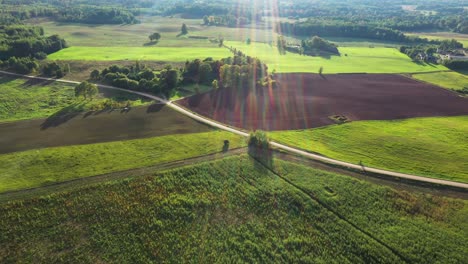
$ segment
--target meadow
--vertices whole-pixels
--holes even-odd
[[[225,42],[226,45],[242,51],[248,55],[259,58],[265,62],[269,67],[270,71],[275,71],[279,73],[300,72],[306,72],[317,73],[322,66],[324,74],[345,73],[401,73],[424,72],[447,70],[445,66],[422,63],[418,63],[412,62],[410,58],[396,49],[379,47],[372,48],[366,47],[340,47],[339,50],[342,56],[331,56],[330,58],[305,56],[288,52],[286,55],[280,55],[276,46],[272,46],[262,43],[252,43],[249,45],[239,42]]]
[[[83,145],[68,146],[52,148],[37,149],[0,155],[0,192],[17,190],[42,186],[74,179],[86,177],[147,166],[195,157],[223,151],[224,140],[230,140],[229,148],[235,148],[245,146],[245,139],[232,133],[217,131],[188,134],[173,134],[159,137]]]
[[[466,86],[468,89],[468,76],[457,72],[437,72],[435,73],[430,73],[412,74],[411,77],[421,81],[437,85],[441,87],[457,91],[463,90]]]
[[[452,263],[463,262],[467,243],[467,201],[416,193],[408,193],[364,182],[345,176],[325,172],[275,160],[275,173],[245,155],[214,161],[131,179],[120,180],[21,201],[0,204],[0,262],[76,262],[85,263],[108,262],[122,263],[131,262],[204,262],[211,263],[242,262],[373,263],[398,263],[402,262],[421,263]]]
[[[123,92],[115,91],[100,91],[100,93],[93,101],[85,101],[81,98],[76,98],[74,92],[74,86],[62,83],[45,81],[41,82],[31,80],[19,79],[0,75],[0,122],[39,118],[47,117],[67,107],[76,106],[75,108],[69,110],[78,112],[88,110],[108,99],[111,99],[118,102],[123,102],[130,101],[132,106],[137,106],[150,103],[150,101],[135,95]]]
[[[468,115],[458,117],[426,118],[386,121],[360,121],[314,129],[293,131],[277,131],[269,134],[273,140],[313,152],[319,153],[328,157],[357,164],[361,163],[366,166],[431,177],[463,182],[468,182],[468,145],[463,143],[468,141]]]
[[[188,60],[203,59],[210,57],[214,59],[219,59],[231,56],[231,53],[226,49],[214,46],[212,48],[190,47],[161,47],[157,46],[147,47],[126,47],[124,48],[116,46],[106,47],[97,47],[73,46],[59,51],[48,56],[48,60],[101,60],[105,61],[128,60],[153,60],[169,62],[184,62]]]

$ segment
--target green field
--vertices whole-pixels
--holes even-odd
[[[280,131],[270,133],[271,138],[279,142],[294,146],[310,151],[319,153],[332,158],[357,164],[361,161],[366,166],[431,177],[463,182],[468,182],[468,126],[468,115],[459,117],[435,118],[423,118],[389,121],[362,121],[314,129],[297,131]]]
[[[53,60],[102,60],[106,61],[125,60],[153,60],[169,62],[184,62],[188,60],[203,59],[210,57],[214,59],[219,59],[231,56],[231,54],[227,49],[216,47],[211,48],[189,47],[157,47],[159,46],[147,47],[94,47],[77,46],[75,47],[70,47],[59,51],[48,56],[48,59]]]
[[[112,92],[106,91],[105,95],[101,94],[91,101],[85,101],[81,98],[76,98],[74,94],[74,86],[56,82],[42,82],[13,78],[0,75],[0,122],[47,117],[63,109],[72,105],[77,105],[76,111],[83,111],[91,108],[109,98],[117,101],[124,102],[130,100],[132,105],[136,106],[149,103],[149,101],[129,93],[113,91]]]
[[[466,86],[468,89],[468,76],[466,75],[455,72],[438,72],[436,73],[431,73],[413,74],[411,77],[416,79],[422,81],[440,86],[448,89],[455,90],[463,90]]]
[[[280,55],[276,47],[261,43],[253,43],[250,45],[238,42],[226,42],[226,46],[231,46],[240,50],[251,56],[260,58],[268,65],[270,71],[275,70],[278,72],[310,72],[317,73],[320,67],[323,67],[323,74],[344,73],[391,73],[422,72],[448,70],[444,66],[412,62],[410,58],[404,54],[400,53],[397,49],[377,47],[373,48],[365,47],[343,47],[339,48],[341,56],[332,56],[331,58],[304,56],[292,53],[288,53],[285,55]]]
[[[274,161],[281,177],[246,156],[240,156],[136,178],[79,188],[75,190],[22,201],[0,204],[0,262],[133,263],[167,262],[180,263],[273,263],[462,263],[467,252],[467,229],[468,205],[466,201],[440,197],[418,193],[409,193],[360,181],[349,177],[333,174],[280,161]]]
[[[223,140],[230,140],[230,149],[246,145],[244,138],[228,132],[214,131],[205,133],[185,134],[176,134],[151,138],[85,145],[81,145],[31,150],[0,155],[0,193],[3,192],[41,186],[64,181],[107,173],[174,161],[219,152],[223,149]]]

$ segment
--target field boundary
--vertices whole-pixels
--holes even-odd
[[[270,142],[271,146],[303,156],[312,159],[326,163],[343,167],[367,173],[367,172],[399,178],[427,183],[437,185],[444,185],[468,190],[468,184],[466,183],[444,180],[433,178],[402,173],[358,165],[325,157],[320,155],[309,153],[303,150],[275,142]],[[210,126],[223,130],[234,133],[241,136],[248,137],[249,134],[241,130],[219,123],[208,118],[197,114],[178,105],[172,102],[154,95],[146,93],[133,91],[106,85],[98,85],[99,87],[128,92],[159,101],[165,104],[178,112]],[[62,82],[67,83],[78,84],[81,82],[72,81],[61,79],[57,79],[24,75],[4,71],[0,71],[0,73],[26,78]]]

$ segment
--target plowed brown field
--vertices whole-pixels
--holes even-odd
[[[252,90],[220,89],[181,100],[177,103],[200,114],[233,126],[246,129],[283,130],[313,128],[336,123],[329,117],[336,115],[344,116],[350,120],[386,120],[419,117],[468,115],[468,99],[460,97],[455,93],[441,88],[416,81],[399,75],[381,74],[349,74],[320,76],[313,74],[295,74],[278,74],[276,78],[279,84],[277,88],[264,88]]]

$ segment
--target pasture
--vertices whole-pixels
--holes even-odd
[[[458,117],[422,118],[413,119],[385,121],[362,121],[314,129],[291,131],[276,131],[269,134],[273,140],[309,151],[319,153],[328,157],[357,164],[361,163],[366,166],[413,174],[462,182],[468,182],[468,136],[468,115]]]
[[[463,90],[465,87],[468,88],[468,76],[457,72],[437,72],[435,73],[430,73],[412,74],[411,77],[421,81],[437,85],[441,87],[457,91]]]
[[[0,155],[0,193],[10,191],[37,187],[75,179],[148,166],[221,152],[223,150],[224,140],[229,140],[229,147],[234,148],[245,146],[245,139],[232,133],[217,131],[187,134],[178,134],[175,130],[170,134],[157,137],[84,145],[67,146],[52,148],[37,149]]]
[[[223,123],[248,130],[260,129],[265,130],[282,130],[299,129],[319,127],[334,124],[333,116],[344,116],[348,121],[365,120],[385,120],[415,117],[468,115],[468,101],[451,92],[432,85],[425,84],[400,75],[378,74],[340,74],[319,76],[314,74],[276,74],[277,88],[242,89],[230,88],[214,90],[208,93],[197,95],[178,101],[177,103],[198,113]]]
[[[138,17],[143,23],[131,25],[95,25],[72,23],[63,23],[40,19],[33,19],[29,20],[29,24],[38,24],[43,27],[48,35],[57,34],[66,39],[71,46],[97,46],[106,47],[110,46],[129,47],[140,47],[150,44],[148,37],[151,33],[158,32],[163,36],[155,46],[168,47],[212,47],[217,45],[212,43],[207,39],[200,39],[190,38],[200,36],[210,38],[217,38],[222,37],[227,40],[238,41],[245,41],[248,37],[253,41],[271,42],[275,40],[277,35],[269,24],[261,26],[257,28],[233,28],[209,26],[202,25],[202,19],[186,19],[175,17],[148,17]],[[184,22],[188,26],[188,35],[179,35],[181,31],[181,27]]]
[[[239,156],[130,179],[120,180],[27,200],[0,204],[0,215],[0,262],[140,262],[259,262],[263,262],[364,263],[396,263],[404,261],[414,263],[442,262],[463,262],[468,235],[466,227],[467,201],[440,197],[419,193],[408,193],[364,182],[345,176],[325,172],[277,160],[273,173],[247,156]]]
[[[318,73],[319,68],[323,66],[323,73],[327,74],[344,73],[402,73],[425,72],[447,70],[445,66],[413,62],[407,55],[400,53],[397,49],[378,47],[373,48],[365,47],[340,47],[339,50],[342,56],[320,57],[304,56],[289,52],[284,55],[280,55],[276,46],[272,46],[264,43],[251,43],[250,45],[240,42],[230,42],[225,42],[226,45],[237,49],[252,57],[258,57],[268,65],[270,72],[274,70],[279,73],[289,73],[293,72],[308,73]]]
[[[129,101],[132,106],[147,105],[150,101],[135,95],[123,92],[115,91],[108,91],[101,90],[99,95],[91,101],[86,101],[81,98],[76,98],[74,94],[74,86],[56,82],[43,81],[20,79],[0,75],[0,122],[21,120],[47,117],[66,109],[69,113],[89,110],[109,99],[113,100],[120,103]]]
[[[214,59],[219,59],[231,56],[231,54],[227,49],[218,47],[215,44],[212,48],[190,47],[161,47],[157,46],[145,47],[125,47],[125,48],[116,46],[106,47],[92,47],[80,46],[70,47],[59,51],[48,56],[48,60],[73,60],[108,61],[129,60],[133,61],[138,60],[152,60],[166,62],[184,62],[188,60],[203,59],[210,57]]]

